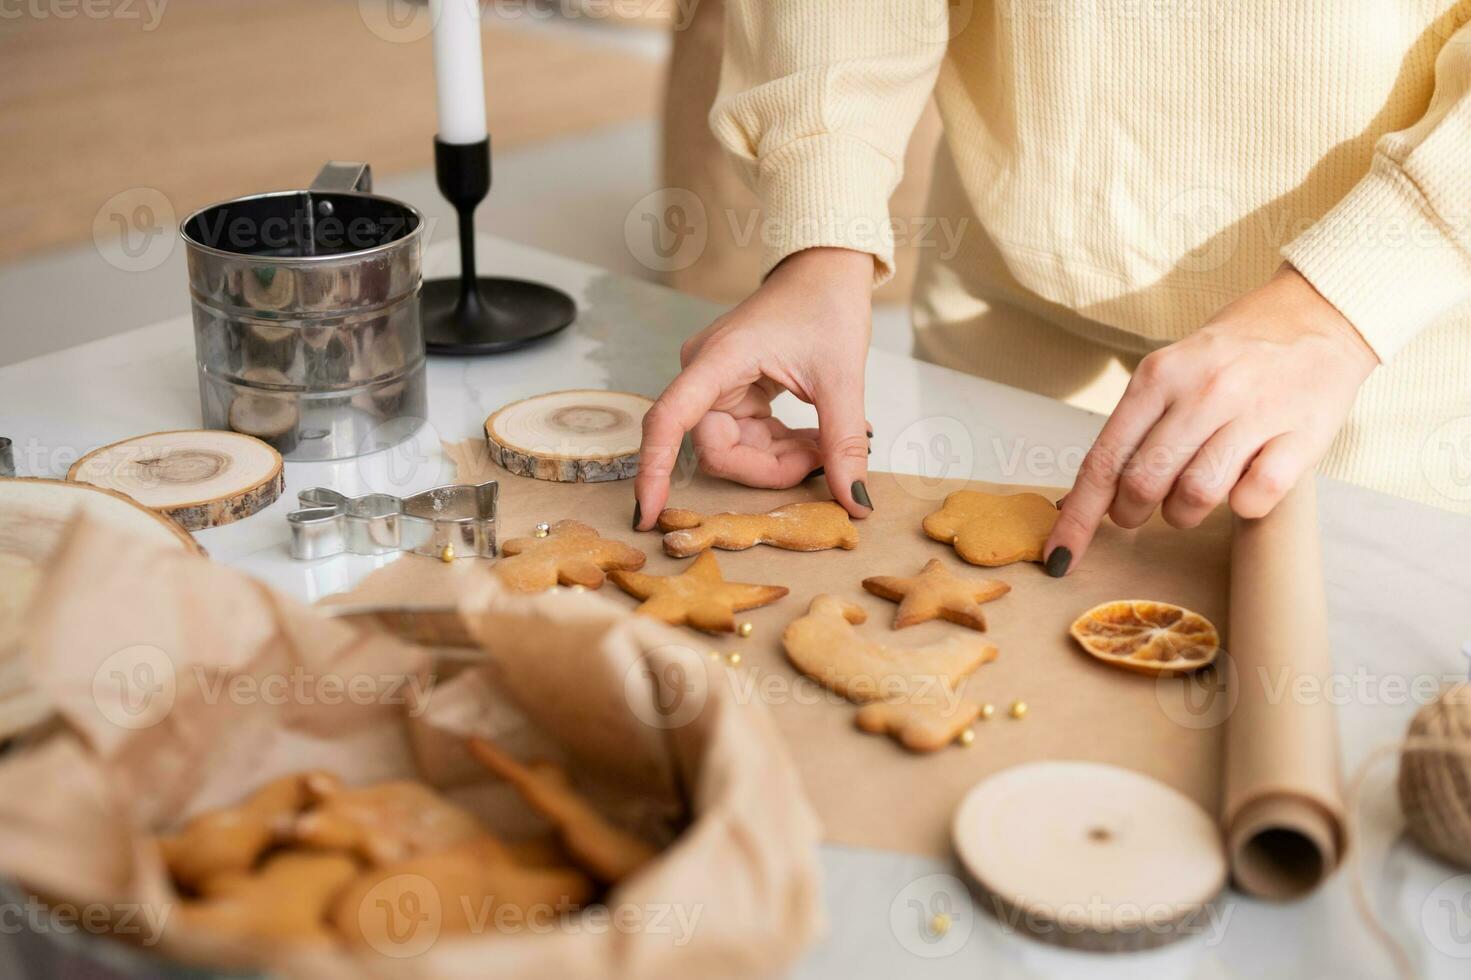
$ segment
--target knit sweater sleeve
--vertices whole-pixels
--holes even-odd
[[[1385,135],[1377,142],[1368,174],[1323,218],[1284,248],[1283,255],[1356,327],[1383,362],[1452,308],[1471,299],[1471,24],[1457,30],[1437,55],[1434,92],[1425,115],[1407,129]]]
[[[887,203],[901,177],[905,148],[934,85],[949,36],[947,0],[727,0],[725,49],[719,93],[710,115],[711,129],[734,157],[765,209],[757,233],[763,249],[762,276],[791,253],[817,246],[845,247],[874,255],[876,284],[892,276],[894,244]]]

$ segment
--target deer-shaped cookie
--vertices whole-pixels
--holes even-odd
[[[920,699],[945,693],[936,689],[938,684],[948,690],[983,664],[997,658],[997,648],[968,631],[922,647],[891,647],[862,635],[853,627],[867,619],[862,608],[831,595],[820,595],[813,599],[806,614],[789,624],[781,637],[788,656],[797,669],[845,698],[860,704],[879,700]]]
[[[816,551],[834,548],[853,549],[858,545],[858,534],[847,513],[839,504],[831,501],[812,501],[787,504],[762,514],[725,513],[710,515],[679,509],[667,509],[660,514],[657,527],[664,532],[663,547],[666,554],[675,557],[689,557],[713,547],[724,550],[744,550],[760,544],[796,551]]]

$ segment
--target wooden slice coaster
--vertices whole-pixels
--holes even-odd
[[[19,622],[41,577],[41,569],[50,557],[70,520],[79,513],[162,547],[181,548],[198,554],[203,552],[193,538],[176,523],[121,494],[89,485],[56,480],[0,478],[0,739],[7,738],[41,721],[51,712],[48,703],[31,687],[19,649]]]
[[[238,433],[219,430],[180,430],[139,436],[99,448],[79,459],[69,470],[67,479],[118,491],[171,518],[190,531],[223,525],[251,515],[274,502],[285,488],[281,454],[259,439]]]
[[[514,474],[555,482],[600,482],[632,478],[636,475],[643,417],[653,402],[642,396],[621,392],[594,390],[569,390],[536,396],[507,405],[486,418],[485,431],[491,459]]]
[[[957,855],[980,887],[979,903],[1006,926],[1065,947],[1102,951],[1127,951],[1154,947],[1210,928],[1210,903],[1225,885],[1227,867],[1219,828],[1203,808],[1179,792],[1149,777],[1118,767],[1095,763],[1050,761],[1013,766],[981,782],[969,792],[956,812],[952,830]]]

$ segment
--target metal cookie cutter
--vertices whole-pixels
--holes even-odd
[[[370,556],[401,550],[446,560],[467,556],[494,557],[496,553],[495,525],[498,494],[498,482],[491,481],[477,485],[444,485],[402,498],[380,492],[351,497],[326,488],[313,488],[298,493],[299,509],[288,513],[292,558],[308,561],[347,552]]]

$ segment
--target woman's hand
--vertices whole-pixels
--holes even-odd
[[[788,256],[749,298],[685,343],[681,350],[682,370],[644,417],[633,526],[638,529],[652,528],[668,497],[670,479],[684,434],[691,431],[699,466],[710,474],[753,486],[775,488],[793,487],[821,465],[834,498],[855,517],[865,517],[872,508],[865,484],[869,439],[864,410],[864,373],[871,326],[872,257],[866,253],[834,248],[813,248]],[[818,428],[792,430],[771,416],[770,402],[785,389],[818,409]]]
[[[1226,306],[1195,334],[1143,358],[1125,393],[1085,459],[1044,551],[1048,573],[1058,577],[1079,564],[1105,514],[1127,529],[1141,526],[1159,506],[1169,524],[1183,528],[1196,526],[1225,499],[1240,517],[1265,516],[1325,453],[1347,415],[1358,389],[1380,361],[1352,325],[1293,268],[1284,264],[1269,282]]]

